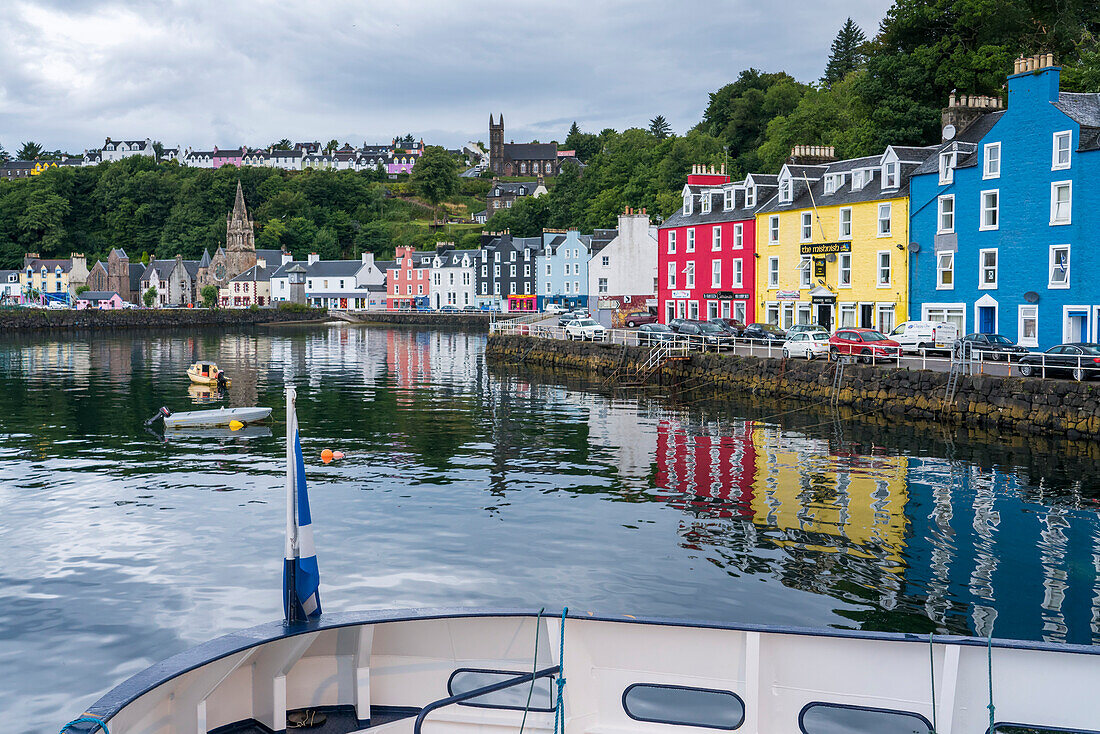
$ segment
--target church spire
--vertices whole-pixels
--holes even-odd
[[[241,181],[239,178],[237,188],[235,202],[232,214],[232,219],[239,221],[247,221],[247,214]]]

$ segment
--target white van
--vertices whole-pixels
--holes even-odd
[[[908,321],[899,324],[888,336],[900,344],[902,352],[919,353],[923,350],[930,351],[951,351],[955,342],[958,338],[958,327],[950,322]]]

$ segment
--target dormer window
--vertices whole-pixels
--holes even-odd
[[[900,183],[900,174],[897,162],[892,161],[886,163],[883,168],[883,189],[895,189],[899,187]]]
[[[781,203],[790,203],[792,199],[792,188],[790,179],[785,179],[779,182],[779,199]]]
[[[686,193],[683,198],[683,213],[685,216],[692,214],[692,197],[690,193]]]
[[[756,186],[748,186],[745,191],[745,208],[752,208],[755,206],[756,192]]]
[[[724,195],[723,204],[724,210],[728,211],[734,208],[734,188],[728,188],[724,190]]]
[[[852,172],[852,191],[860,191],[865,185],[865,175],[863,170],[856,170]]]
[[[940,185],[953,183],[953,173],[957,160],[957,154],[955,150],[941,152],[939,160],[939,181]]]
[[[701,213],[706,214],[711,211],[711,198],[712,196],[710,192],[705,192],[701,199]]]
[[[831,174],[824,177],[824,195],[831,195],[836,192],[836,174]]]

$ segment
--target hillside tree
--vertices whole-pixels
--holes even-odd
[[[414,191],[433,206],[436,210],[440,202],[456,193],[460,185],[457,165],[453,156],[440,146],[427,146],[415,164],[411,174],[411,181]]]
[[[670,136],[672,132],[671,126],[662,115],[658,115],[651,120],[649,130],[655,137],[662,140]]]
[[[33,160],[39,157],[43,151],[43,147],[39,144],[32,141],[28,141],[23,143],[16,155],[17,160]]]
[[[867,39],[864,33],[849,16],[833,41],[821,84],[826,87],[830,87],[861,67],[864,61],[864,48]]]

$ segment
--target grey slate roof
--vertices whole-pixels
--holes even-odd
[[[258,249],[256,251],[256,255],[258,259],[264,259],[267,267],[273,269],[281,264],[282,258],[282,250]]]
[[[956,163],[956,168],[969,167],[977,164],[976,145],[994,126],[1004,114],[1005,110],[995,112],[988,113],[981,116],[957,134],[953,140],[943,142],[931,148],[931,153],[917,169],[910,175],[920,175],[932,173],[938,173],[939,161],[939,153],[954,144],[958,147],[959,153]]]
[[[702,185],[696,184],[686,186],[693,197],[692,213],[685,215],[682,208],[678,208],[660,225],[660,229],[748,220],[753,218],[757,212],[762,211],[774,191],[774,186],[761,185],[761,177],[754,173],[752,177],[757,186],[757,190],[755,206],[750,208],[745,207],[745,191],[735,190],[733,208],[729,210],[724,209],[724,194],[720,191],[732,184],[719,185],[711,184]],[[703,192],[711,192],[711,207],[709,212],[702,213],[701,198],[707,194]],[[777,176],[771,175],[770,179],[775,180]],[[743,182],[733,182],[734,187],[735,185]]]
[[[557,156],[557,149],[555,145],[551,143],[543,144],[518,144],[511,143],[503,145],[503,156],[505,160],[541,160],[552,159],[556,160]]]
[[[86,291],[76,296],[76,300],[89,301],[109,300],[113,297],[119,295],[114,291]]]
[[[263,282],[269,281],[271,276],[271,270],[267,268],[256,265],[233,278],[231,282],[250,282],[254,281]]]
[[[208,250],[204,248],[203,255],[198,264],[200,268],[210,267],[209,266],[211,262],[211,258],[210,254]]]
[[[379,261],[375,260],[375,266],[384,273],[390,269],[396,268],[396,261],[392,260],[386,261]]]
[[[490,198],[506,194],[523,195],[531,195],[538,185],[538,181],[508,182],[499,181],[494,183],[489,193]],[[522,188],[524,193],[520,194]]]
[[[129,287],[131,292],[139,291],[141,278],[145,270],[145,266],[138,262],[138,263],[129,263]]]
[[[311,265],[303,264],[309,276],[314,277],[354,277],[357,272],[363,267],[363,263],[359,260],[319,260]]]

